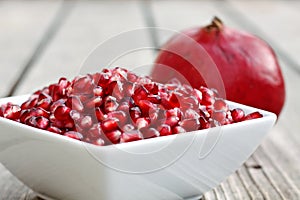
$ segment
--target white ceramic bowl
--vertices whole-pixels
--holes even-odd
[[[93,200],[136,200],[140,199],[147,200],[162,200],[197,199],[205,192],[215,187],[241,166],[254,151],[277,120],[275,114],[259,110],[265,116],[261,118],[210,129],[134,142],[122,144],[100,147],[84,143],[45,131],[34,128],[2,118],[0,120],[0,162],[25,184],[44,197],[63,200],[80,200],[84,199]],[[20,103],[26,100],[28,96],[18,96],[10,98],[1,99],[0,103],[9,102]],[[257,109],[231,102],[228,102],[231,108],[239,107],[248,112],[257,111]]]

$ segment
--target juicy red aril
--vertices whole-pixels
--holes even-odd
[[[178,124],[179,120],[179,118],[175,116],[171,116],[171,117],[166,118],[164,122],[164,124],[166,124],[172,127]]]
[[[103,101],[101,97],[99,96],[97,97],[93,97],[87,102],[86,103],[86,108],[88,109],[97,107],[101,106],[101,105]]]
[[[105,99],[104,105],[104,109],[106,113],[111,112],[116,110],[119,104],[117,102],[116,98],[112,96],[107,96]]]
[[[49,119],[46,118],[42,116],[37,117],[35,119],[36,123],[36,127],[42,129],[47,129],[49,127],[50,123]]]
[[[150,123],[150,119],[144,118],[138,118],[136,121],[136,125],[138,129],[144,128],[149,126]]]
[[[138,101],[137,105],[139,106],[143,114],[144,115],[148,115],[150,109],[155,110],[156,108],[155,104],[152,104],[150,101],[146,100],[142,100]]]
[[[51,126],[46,129],[47,130],[54,133],[61,134],[62,134],[62,130],[54,126]]]
[[[174,134],[178,134],[186,132],[186,131],[183,127],[179,126],[176,126],[172,128],[173,135]]]
[[[58,120],[66,120],[70,119],[70,113],[71,109],[69,107],[65,106],[59,106],[55,109],[54,114],[55,118]]]
[[[102,135],[102,131],[101,127],[99,123],[95,124],[88,130],[88,137],[93,138],[91,139],[96,139],[100,137]]]
[[[146,100],[147,100],[152,103],[156,104],[160,104],[161,102],[161,97],[158,95],[148,95]]]
[[[231,111],[231,113],[232,118],[235,122],[239,122],[243,120],[245,115],[244,111],[242,109],[238,108],[234,109]]]
[[[64,132],[64,136],[66,136],[70,138],[78,140],[82,140],[83,138],[82,134],[78,132],[74,131],[69,131],[65,133]]]
[[[139,107],[134,107],[130,108],[130,112],[129,110],[130,116],[133,122],[136,122],[137,119],[141,117],[141,111]]]
[[[143,128],[139,130],[142,132],[143,138],[147,139],[148,138],[152,138],[161,136],[160,135],[160,133],[157,129],[153,128]]]
[[[149,92],[144,86],[140,86],[136,89],[135,90],[133,96],[133,98],[136,103],[140,100],[142,100],[146,99],[149,94]]]
[[[79,77],[74,80],[73,87],[73,93],[76,94],[89,94],[94,91],[93,90],[93,89],[95,86],[93,82],[93,81],[90,76],[86,75],[87,76]]]
[[[171,135],[172,134],[171,127],[170,126],[166,124],[162,124],[162,125],[158,127],[158,130],[160,134],[160,136],[164,136]]]
[[[101,122],[101,127],[104,132],[108,132],[118,129],[119,125],[118,124],[119,120],[116,118],[109,118],[111,119],[107,119]]]
[[[43,99],[37,102],[36,107],[46,109],[44,110],[49,110],[52,102],[52,99],[50,98],[47,98]]]
[[[217,93],[212,89],[202,87],[195,89],[188,85],[181,84],[177,79],[173,79],[164,85],[153,81],[148,77],[141,77],[121,68],[117,68],[110,70],[105,68],[101,73],[90,74],[74,78],[72,81],[62,78],[56,83],[37,91],[25,102],[20,107],[11,103],[1,105],[0,110],[0,116],[20,122],[30,126],[34,127],[100,146],[134,141],[143,139],[182,133],[204,129],[219,125],[223,125],[263,117],[259,112],[251,113],[245,116],[244,111],[238,108],[230,110],[225,100],[217,97]]]
[[[122,131],[116,130],[113,131],[105,133],[105,135],[107,138],[111,143],[116,144],[120,142],[120,138],[122,133],[120,132]]]
[[[80,127],[84,129],[90,128],[92,125],[93,124],[91,116],[87,116],[83,117],[80,121]]]
[[[223,111],[227,112],[229,108],[228,107],[227,103],[222,99],[218,98],[217,97],[213,105],[215,110],[218,111]]]
[[[141,140],[142,138],[142,137],[141,133],[137,130],[133,130],[129,132],[125,132],[121,134],[120,142],[122,143],[134,141]]]
[[[119,126],[123,126],[127,121],[127,118],[125,112],[121,111],[113,111],[107,114],[108,119],[109,118],[114,118],[118,119],[118,122]]]
[[[84,110],[84,106],[81,101],[79,97],[74,95],[73,95],[69,97],[68,98],[66,102],[66,105],[74,110],[81,112]]]
[[[96,108],[95,110],[95,114],[98,121],[102,121],[106,119],[107,117],[108,116],[104,114],[100,108]]]
[[[21,112],[21,108],[19,106],[15,105],[9,105],[4,109],[3,114],[4,117],[12,120],[16,120],[19,119]]]
[[[98,139],[92,143],[95,145],[100,146],[104,146],[105,145],[105,141],[101,138]]]
[[[185,119],[183,120],[178,124],[187,131],[191,131],[198,130],[200,126],[200,123],[198,119]]]
[[[93,89],[93,93],[96,97],[97,96],[103,97],[103,92],[104,94],[103,89],[101,86],[97,86]]]
[[[244,117],[244,120],[249,120],[254,119],[261,118],[264,116],[260,113],[258,112],[254,112],[249,114]]]

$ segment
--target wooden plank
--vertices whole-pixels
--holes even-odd
[[[49,1],[45,2],[31,1],[27,2],[17,1],[2,1],[0,5],[0,47],[0,78],[1,82],[0,87],[0,96],[6,96],[9,92],[11,88],[10,87],[15,83],[34,50],[39,43],[43,36],[43,35],[51,21],[54,17],[60,5],[60,1]]]
[[[35,49],[39,44],[48,28],[49,25],[55,16],[60,6],[61,2],[59,1],[44,2],[30,1],[25,3],[21,1],[2,1],[0,5],[0,45],[1,49],[0,60],[0,79],[2,84],[0,86],[0,96],[6,96],[9,92],[14,84],[24,69]],[[32,192],[12,175],[0,164],[0,199],[6,200],[13,199],[23,199],[23,196],[32,194]]]
[[[63,28],[59,31],[54,39],[45,52],[36,63],[32,70],[30,70],[28,77],[18,87],[15,94],[23,94],[32,92],[36,89],[51,82],[56,81],[63,76],[70,78],[75,77],[80,72],[82,63],[94,48],[108,39],[122,32],[145,27],[143,18],[142,18],[139,5],[137,1],[125,1],[127,2],[115,1],[108,2],[100,1],[85,1],[83,2],[77,2],[72,13],[65,23]],[[114,63],[115,65],[128,66],[135,66],[146,65],[152,62],[152,52],[143,50],[139,51],[135,51],[131,54],[127,54],[123,57]],[[116,48],[124,47],[134,41],[123,41],[119,44],[116,44]],[[136,39],[141,39],[143,36],[136,36]],[[148,39],[150,37],[144,35]],[[100,55],[105,57],[108,55]]]
[[[254,155],[257,160],[262,163],[265,172],[271,180],[276,188],[285,199],[299,199],[300,175],[299,163],[300,141],[299,131],[300,125],[298,124],[300,107],[298,103],[300,100],[299,90],[300,90],[298,69],[299,62],[294,55],[295,51],[299,51],[299,47],[296,45],[299,38],[299,27],[292,25],[300,16],[296,9],[300,6],[299,2],[293,1],[284,2],[280,1],[270,2],[263,1],[245,2],[235,1],[228,7],[237,8],[240,13],[251,13],[245,17],[241,16],[240,19],[249,20],[249,23],[245,22],[243,24],[251,24],[250,29],[257,34],[261,34],[265,36],[269,33],[267,39],[279,54],[282,68],[285,77],[287,92],[286,105],[276,126],[263,144],[261,149]],[[237,13],[235,11],[226,13]]]

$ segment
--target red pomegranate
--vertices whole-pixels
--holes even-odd
[[[224,25],[221,20],[215,17],[210,25],[204,27],[200,27],[188,29],[172,37],[162,48],[157,58],[151,75],[155,81],[163,82],[175,77],[182,81],[188,81],[191,86],[197,88],[201,86],[206,86],[210,88],[215,88],[219,91],[221,96],[225,97],[229,100],[259,108],[273,112],[279,115],[284,104],[285,98],[285,92],[284,81],[276,55],[270,46],[258,37],[243,31],[232,29]]]

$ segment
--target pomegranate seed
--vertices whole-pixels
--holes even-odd
[[[28,118],[32,116],[33,116],[33,114],[30,109],[26,109],[28,110],[22,110],[20,116],[20,122],[25,123],[25,122],[27,119]]]
[[[134,91],[133,87],[134,89],[134,84],[131,82],[125,82],[123,85],[124,92],[124,96],[125,96],[129,97],[133,95]]]
[[[202,102],[202,92],[197,89],[193,89],[193,92],[198,101],[198,102]]]
[[[171,116],[171,117],[166,118],[164,122],[164,124],[166,124],[172,127],[177,125],[179,121],[179,118],[175,116]]]
[[[127,102],[122,102],[117,109],[119,111],[123,111],[124,113],[128,113],[129,111],[129,103]]]
[[[120,140],[121,143],[130,142],[140,140],[142,139],[142,137],[141,133],[137,130],[133,130],[129,132],[126,132],[122,133]]]
[[[160,104],[161,102],[161,97],[158,95],[148,95],[146,100],[150,101],[152,103],[156,104]]]
[[[34,116],[30,116],[32,117],[28,117],[25,122],[25,124],[33,127],[36,127],[36,117]]]
[[[101,106],[103,101],[101,97],[99,96],[97,97],[92,97],[88,102],[87,100],[86,107],[86,108],[90,109],[92,108],[99,107]]]
[[[39,108],[42,108],[46,110],[49,110],[52,103],[52,98],[43,98],[45,99],[41,99],[40,102],[39,100],[36,106]]]
[[[66,120],[70,119],[70,113],[71,109],[69,107],[65,106],[59,106],[55,109],[54,114],[55,118],[58,120]]]
[[[249,120],[254,119],[261,118],[264,116],[260,113],[258,112],[254,112],[249,114],[244,117],[244,120]]]
[[[139,130],[142,132],[143,138],[148,139],[146,138],[150,138],[159,137],[160,136],[160,132],[154,128],[144,128]]]
[[[136,103],[140,100],[145,100],[149,94],[149,92],[144,86],[140,86],[136,89],[135,90],[133,96],[133,98]]]
[[[62,133],[61,129],[58,128],[53,126],[49,126],[51,127],[47,128],[48,131],[59,134],[63,134]]]
[[[164,136],[171,135],[172,134],[171,127],[170,126],[166,124],[163,124],[158,127],[158,128],[160,135],[160,136]]]
[[[201,88],[200,86],[200,90],[202,94],[202,99],[200,103],[204,105],[212,105],[214,103],[214,99],[215,95],[213,91],[209,89],[202,86]]]
[[[212,119],[213,119],[220,123],[220,125],[223,125],[225,122],[226,116],[226,112],[222,111],[214,111],[212,115]]]
[[[179,118],[179,120],[181,120],[182,114],[181,110],[179,109],[181,108],[172,108],[174,109],[167,110],[166,113],[166,117],[170,117],[174,116]]]
[[[150,123],[150,119],[144,118],[138,118],[136,121],[136,125],[138,129],[144,128],[149,126]]]
[[[231,112],[231,115],[234,122],[239,122],[243,120],[245,115],[244,111],[242,109],[238,108],[235,108],[237,109],[233,109]]]
[[[150,109],[155,110],[157,109],[156,105],[151,103],[150,101],[146,100],[140,100],[139,102],[138,100],[138,105],[141,110],[143,114],[144,115],[148,115]]]
[[[113,111],[107,114],[108,119],[109,118],[117,118],[119,122],[118,121],[119,125],[119,126],[123,126],[127,121],[127,118],[125,112],[121,111]]]
[[[115,130],[118,129],[119,125],[118,124],[119,120],[116,118],[109,118],[111,119],[107,119],[103,121],[102,120],[101,127],[104,132],[110,132]]]
[[[102,112],[100,108],[96,108],[95,111],[96,119],[97,117],[98,121],[101,121],[106,119],[107,117],[107,115],[106,115]]]
[[[3,116],[6,118],[13,120],[18,120],[20,116],[21,112],[21,110],[20,106],[16,105],[9,105],[4,109],[3,114]]]
[[[87,129],[91,127],[93,123],[92,120],[91,116],[84,116],[80,121],[80,127],[84,129]]]
[[[52,103],[52,105],[50,107],[50,112],[53,113],[56,109],[56,108],[60,106],[64,106],[65,104],[65,100],[64,99],[60,99]]]
[[[144,85],[145,88],[153,95],[157,95],[159,90],[158,87],[158,85],[156,83],[152,82],[151,83],[145,84]]]
[[[94,143],[93,141],[93,144],[99,146],[104,146],[105,145],[105,141],[101,138],[97,139]]]
[[[200,123],[199,120],[194,118],[195,119],[185,119],[180,122],[179,121],[179,125],[187,131],[199,130],[197,129],[200,127]]]
[[[82,120],[82,116],[80,112],[79,114],[79,112],[75,110],[71,110],[70,113],[70,117],[76,122],[78,122],[81,118]]]
[[[185,133],[186,131],[183,127],[179,126],[176,126],[172,128],[173,135],[174,134],[176,134]]]
[[[105,133],[105,135],[107,138],[111,143],[116,144],[120,142],[120,138],[122,133],[120,132],[122,131],[116,130],[113,131]]]
[[[133,122],[135,123],[137,119],[141,117],[141,109],[140,111],[139,107],[131,107],[129,113],[130,111],[130,116]]]
[[[96,124],[95,124],[89,129],[88,133],[89,137],[91,137],[93,139],[98,138],[102,135],[102,131],[101,127],[99,123]]]
[[[38,101],[38,96],[34,96],[36,97],[33,97],[27,101],[22,104],[21,107],[22,110],[27,109],[29,109],[35,107]]]
[[[121,130],[124,132],[129,132],[135,129],[135,127],[131,124],[127,124],[123,126]]]
[[[207,121],[204,117],[200,117],[199,122],[200,120],[200,128],[198,129],[206,129],[211,127],[210,122]]]
[[[104,105],[104,109],[106,113],[111,112],[116,110],[119,104],[117,102],[116,98],[112,96],[108,96],[105,98]]]
[[[82,134],[78,132],[73,131],[69,131],[65,133],[64,132],[64,136],[66,136],[70,138],[78,140],[82,140],[83,138]]]
[[[96,97],[97,96],[103,97],[104,91],[103,93],[103,88],[101,86],[97,86],[93,89],[93,93]]]
[[[37,117],[35,118],[36,122],[36,127],[42,129],[46,129],[48,128],[50,123],[49,119],[46,118],[42,116]]]
[[[216,98],[214,104],[213,103],[214,109],[214,110],[219,111],[223,111],[227,112],[229,108],[228,107],[227,103],[222,99],[218,98]]]
[[[200,116],[197,111],[196,111],[193,109],[188,109],[186,110],[184,115],[186,119],[198,119]]]
[[[32,114],[35,116],[42,116],[46,118],[49,118],[50,114],[51,113],[47,111],[42,108],[35,108],[30,111],[34,113]]]
[[[84,76],[76,78],[73,84],[73,90],[74,94],[89,94],[93,92],[93,89],[95,86],[93,82],[93,81],[90,76],[86,75],[87,76]]]
[[[66,102],[66,105],[74,110],[81,112],[84,110],[84,107],[79,97],[77,96],[73,95],[69,97],[68,98]]]

